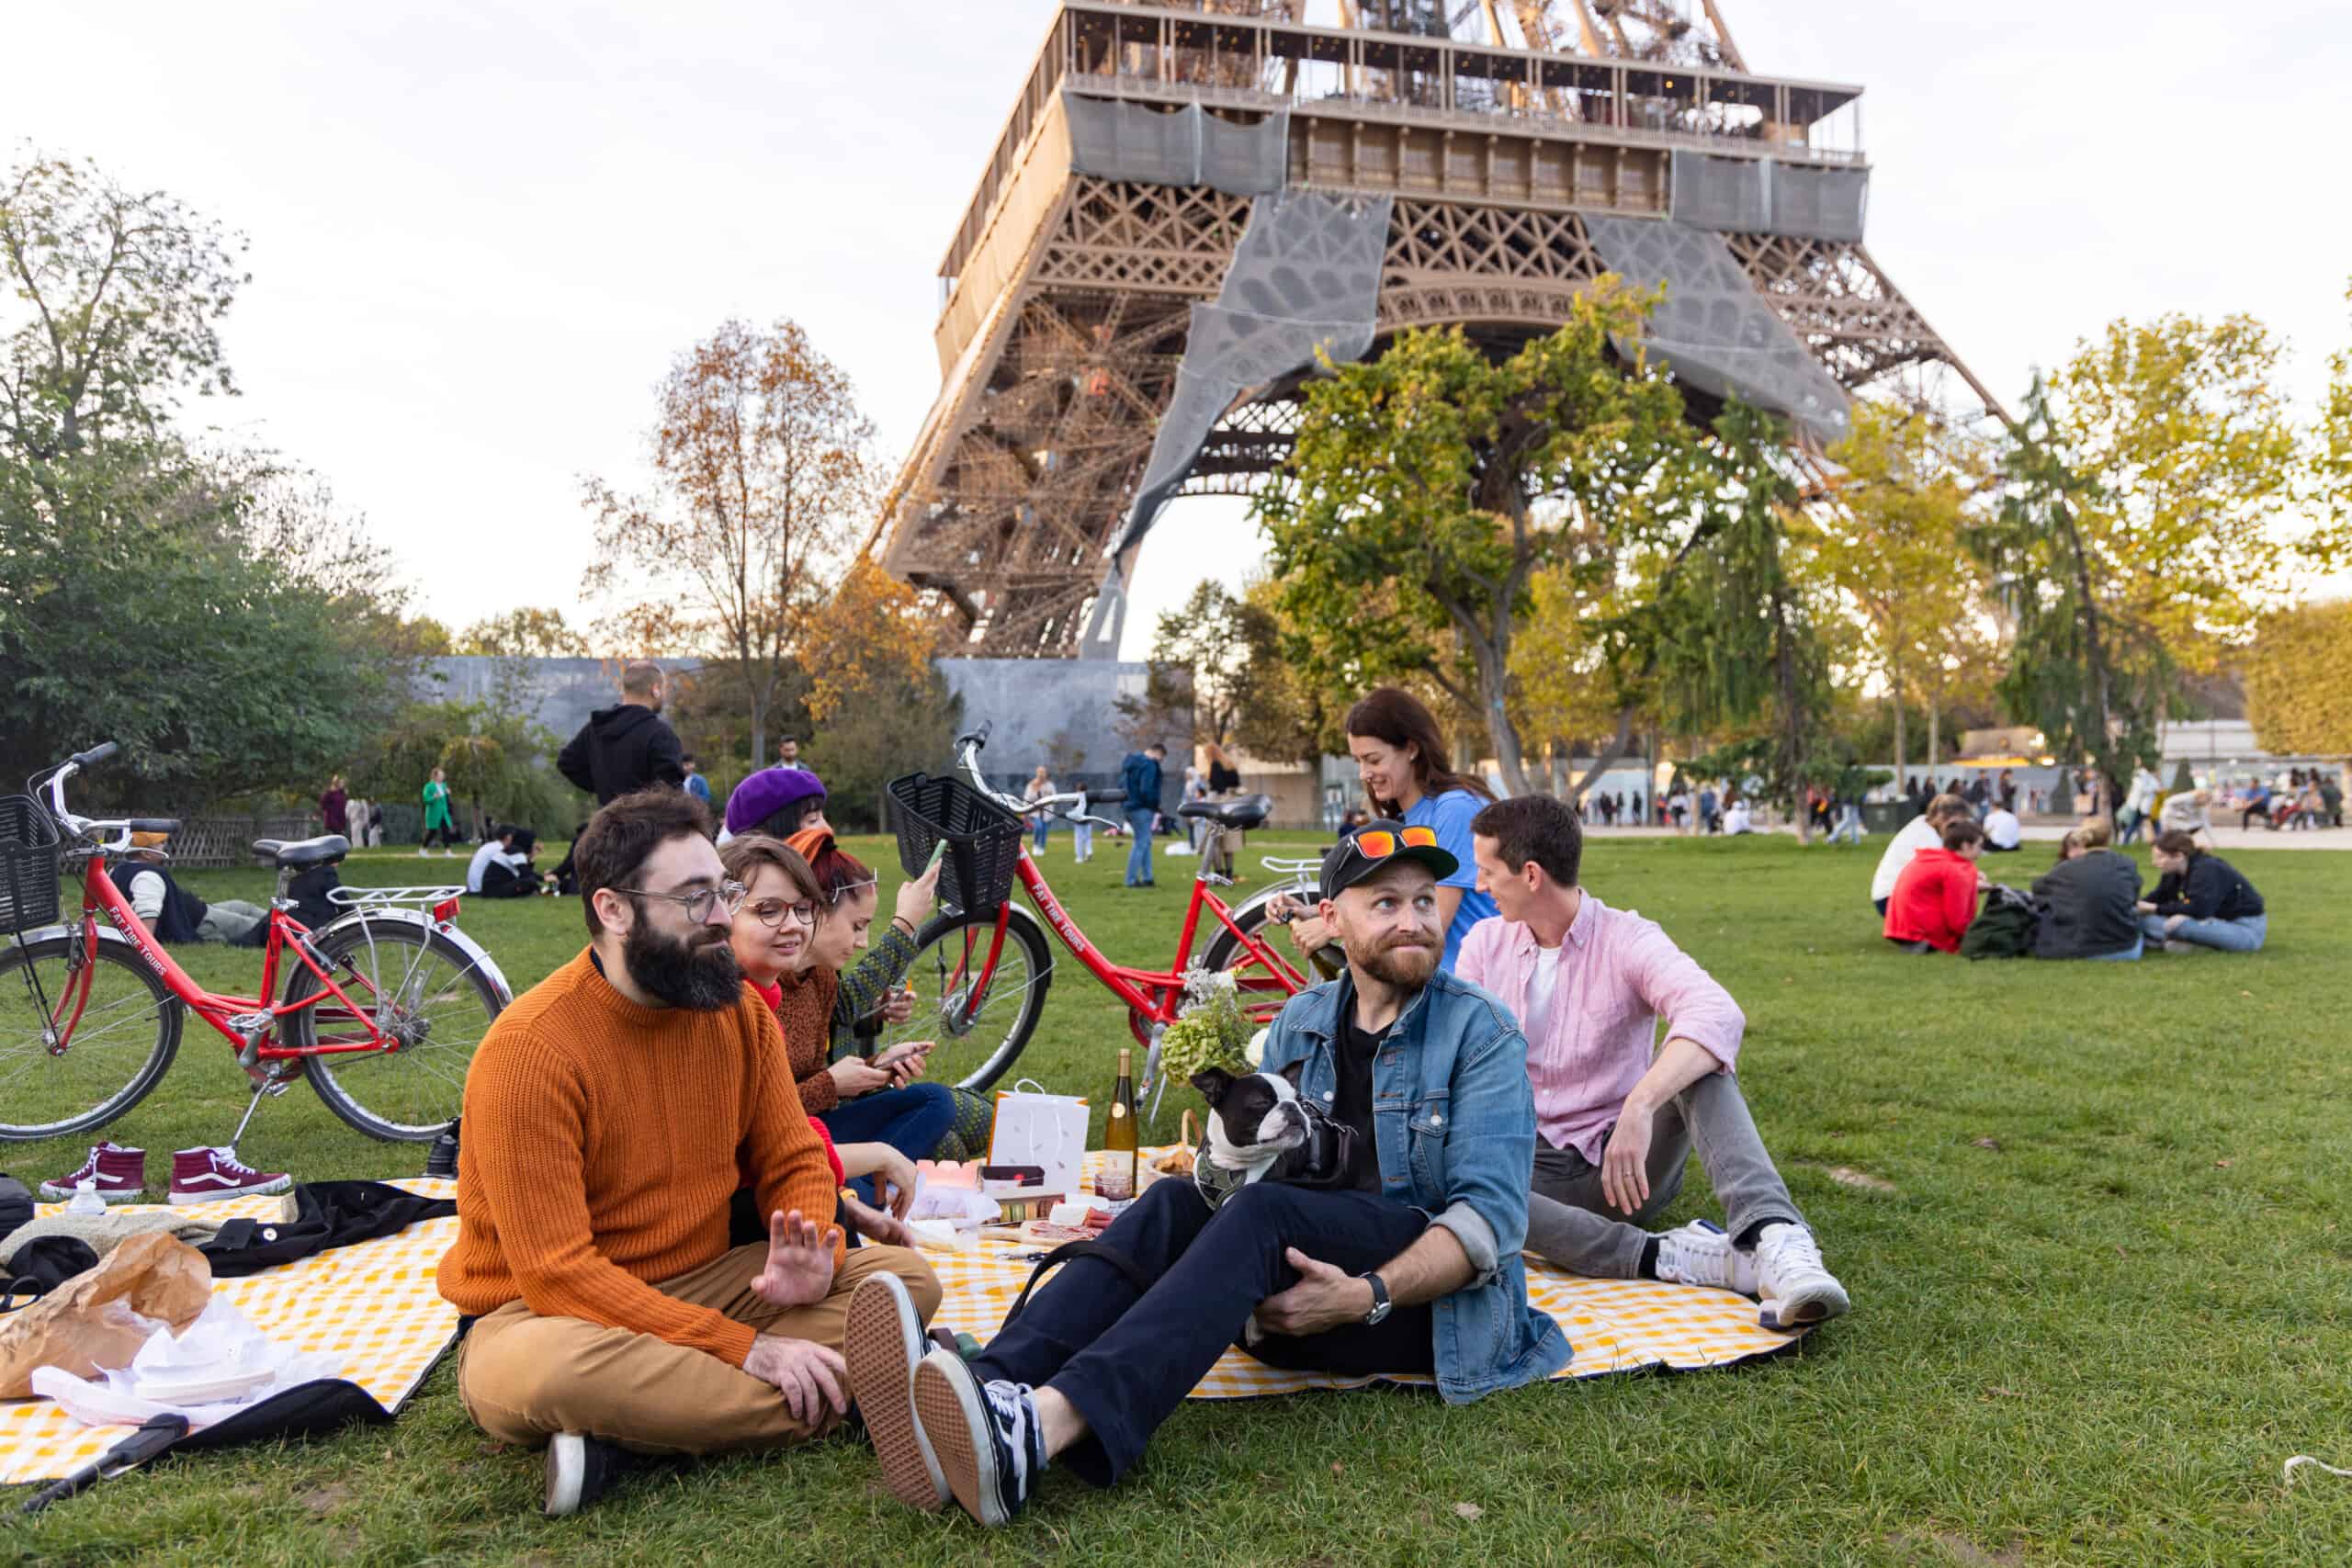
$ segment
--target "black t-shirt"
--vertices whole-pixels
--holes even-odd
[[[1337,1049],[1335,1097],[1329,1111],[1333,1119],[1350,1127],[1354,1134],[1346,1189],[1374,1192],[1382,1188],[1374,1133],[1373,1064],[1386,1032],[1366,1032],[1355,1023],[1351,1007]]]

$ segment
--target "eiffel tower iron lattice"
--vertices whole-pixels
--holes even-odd
[[[1647,345],[1703,397],[1735,393],[1790,416],[1801,445],[1817,448],[1843,432],[1849,396],[1928,377],[1949,405],[1954,378],[1987,410],[1998,406],[1862,244],[1869,168],[1859,143],[1860,87],[1751,73],[1712,1],[1555,0],[1058,0],[1041,50],[941,266],[945,302],[935,333],[944,384],[868,540],[889,568],[952,609],[969,654],[1112,657],[1138,542],[1176,494],[1249,492],[1288,452],[1301,384],[1323,356],[1358,358],[1407,327],[1458,324],[1498,350],[1557,325],[1573,296],[1608,271],[1668,289]]]

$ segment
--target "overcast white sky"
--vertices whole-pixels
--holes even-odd
[[[227,345],[246,395],[190,412],[310,464],[399,556],[427,609],[455,626],[518,602],[573,608],[589,544],[577,476],[632,477],[656,382],[673,354],[730,316],[797,318],[852,376],[892,458],[903,453],[935,394],[936,264],[1055,8],[1049,0],[773,0],[546,6],[437,0],[378,6],[261,0],[228,6],[121,1],[14,7],[0,64],[0,142],[94,158],[125,184],[164,187],[250,235],[253,279],[227,325]],[[2328,352],[2352,336],[2343,296],[2352,262],[2352,206],[2342,198],[2352,10],[2336,0],[2278,0],[2226,10],[2201,0],[1986,0],[1962,8],[1858,0],[1721,0],[1751,69],[1864,85],[1872,254],[1986,381],[2012,402],[2030,371],[2118,314],[2254,312],[2293,342],[2295,386],[2315,397]],[[1237,581],[1263,550],[1236,502],[1193,501],[1172,508],[1145,548],[1128,647],[1139,653],[1155,613],[1207,574]]]

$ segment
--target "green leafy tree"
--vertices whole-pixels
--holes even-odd
[[[2301,520],[2295,484],[2305,453],[2303,435],[2278,375],[2285,348],[2259,321],[2241,314],[2212,321],[2168,314],[2147,323],[2116,321],[2098,338],[2080,344],[2049,386],[2048,420],[2070,463],[2098,482],[2075,499],[2074,527],[2096,591],[2116,621],[2146,630],[2183,667],[2207,672],[2249,637],[2263,608],[2282,599],[2311,570],[2326,569],[2339,559],[2332,535]]]
[[[888,780],[920,769],[937,774],[953,768],[955,737],[963,727],[963,704],[933,666],[912,675],[898,670],[876,676],[874,683],[851,693],[821,730],[819,758],[828,794],[828,818],[842,832],[865,832],[882,829],[881,800]]]
[[[2118,802],[2133,766],[2156,761],[2158,728],[2177,689],[2177,663],[2153,624],[2133,611],[2127,572],[2105,551],[2086,518],[2113,515],[2098,480],[2075,461],[2053,419],[2047,389],[2037,376],[2000,462],[2005,489],[1996,518],[1972,532],[1972,543],[1994,576],[1994,593],[2015,625],[2011,661],[1999,691],[2012,713],[2036,725],[2064,760],[2089,758],[2106,784],[2108,803]]]
[[[1679,513],[1692,446],[1677,389],[1639,354],[1622,364],[1611,344],[1636,340],[1655,299],[1608,280],[1577,298],[1562,328],[1497,364],[1458,330],[1408,332],[1374,362],[1345,365],[1309,386],[1294,454],[1258,502],[1271,538],[1281,604],[1300,633],[1295,650],[1306,678],[1338,692],[1360,691],[1385,682],[1423,681],[1481,717],[1510,792],[1527,788],[1510,675],[1512,649],[1539,573],[1565,566],[1599,577],[1612,570],[1617,555],[1658,532]]]
[[[240,288],[251,278],[236,265],[245,243],[162,191],[134,192],[119,186],[92,164],[35,155],[5,176],[0,193],[0,258],[22,318],[0,346],[0,439],[22,462],[43,464],[110,440],[163,434],[182,391],[232,395],[236,389],[216,331]],[[41,469],[27,470],[40,486]]]
[[[232,260],[236,243],[163,193],[127,192],[88,166],[35,157],[0,178],[0,260],[15,306],[0,322],[0,769],[18,776],[103,738],[124,744],[125,764],[94,779],[94,788],[186,814],[223,796],[283,789],[310,794],[404,700],[414,663],[382,561],[315,478],[268,455],[197,450],[171,426],[181,395],[234,391],[215,329],[244,279]]]
[[[1246,584],[1242,594],[1248,613],[1242,617],[1243,649],[1240,660],[1244,686],[1238,700],[1232,739],[1248,754],[1265,761],[1313,765],[1325,754],[1344,750],[1339,731],[1344,710],[1338,694],[1305,677],[1287,657],[1286,648],[1298,635],[1282,611],[1280,584],[1262,575]]]
[[[588,639],[570,626],[560,608],[521,606],[471,624],[456,640],[454,651],[460,654],[520,659],[570,658],[589,656]]]
[[[1983,638],[1971,634],[1983,604],[1983,579],[1963,544],[1971,499],[1986,479],[1975,445],[1923,414],[1857,400],[1850,434],[1829,454],[1841,471],[1832,504],[1820,509],[1819,564],[1833,587],[1854,609],[1864,666],[1879,673],[1890,696],[1893,722],[1892,750],[1899,766],[1909,761],[1905,700],[1917,692],[1930,707],[1929,761],[1937,759],[1938,730],[1955,670],[1984,668]]]
[[[1804,521],[1797,507],[1799,490],[1784,469],[1786,428],[1770,415],[1735,400],[1714,423],[1710,458],[1717,519],[1687,553],[1657,602],[1657,676],[1662,705],[1679,728],[1690,732],[1721,732],[1765,719],[1770,727],[1747,765],[1763,779],[1766,795],[1792,807],[1804,840],[1809,824],[1796,807],[1804,785],[1820,782],[1812,764],[1828,705],[1828,665],[1806,581]]]

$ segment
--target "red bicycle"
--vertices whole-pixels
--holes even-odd
[[[132,832],[174,833],[180,825],[171,818],[86,819],[66,809],[65,783],[118,751],[111,741],[72,758],[47,775],[48,809],[64,863],[83,866],[83,908],[78,921],[20,931],[0,956],[0,1142],[70,1136],[106,1125],[136,1106],[159,1082],[175,1056],[189,1010],[226,1038],[255,1085],[236,1135],[241,1137],[264,1095],[281,1093],[300,1074],[344,1122],[377,1139],[419,1143],[435,1138],[459,1111],[466,1071],[476,1045],[513,994],[490,955],[454,925],[460,888],[337,889],[349,911],[314,931],[294,918],[288,886],[295,873],[341,861],[350,846],[339,834],[295,841],[259,840],[251,848],[280,874],[270,908],[258,996],[216,994],[195,982],[150,932],[106,867],[132,848]],[[56,859],[45,859],[53,916]],[[282,965],[287,975],[280,1000],[270,1002]]]
[[[984,1090],[1004,1074],[1034,1035],[1055,966],[1047,927],[1096,980],[1127,1006],[1131,1032],[1147,1052],[1146,1083],[1154,1076],[1158,1036],[1214,976],[1229,976],[1250,1014],[1265,1022],[1311,979],[1261,936],[1275,896],[1303,891],[1317,861],[1267,858],[1261,863],[1288,879],[1234,907],[1214,890],[1229,883],[1213,871],[1225,834],[1261,827],[1272,808],[1264,795],[1182,805],[1179,815],[1204,822],[1206,829],[1174,956],[1166,968],[1140,968],[1114,962],[1085,933],[1054,893],[1023,841],[1023,818],[1041,813],[1115,829],[1118,824],[1068,811],[1084,796],[1069,792],[1027,801],[989,786],[978,762],[989,726],[958,739],[958,767],[969,782],[951,777],[926,783],[976,794],[1004,853],[1018,852],[1012,872],[1036,914],[1012,902],[1009,886],[977,907],[945,910],[924,925],[909,978],[921,976],[936,1003],[880,1034],[883,1049],[900,1041],[932,1040],[933,1075],[967,1089]],[[1210,934],[1196,962],[1193,949],[1205,928]]]

